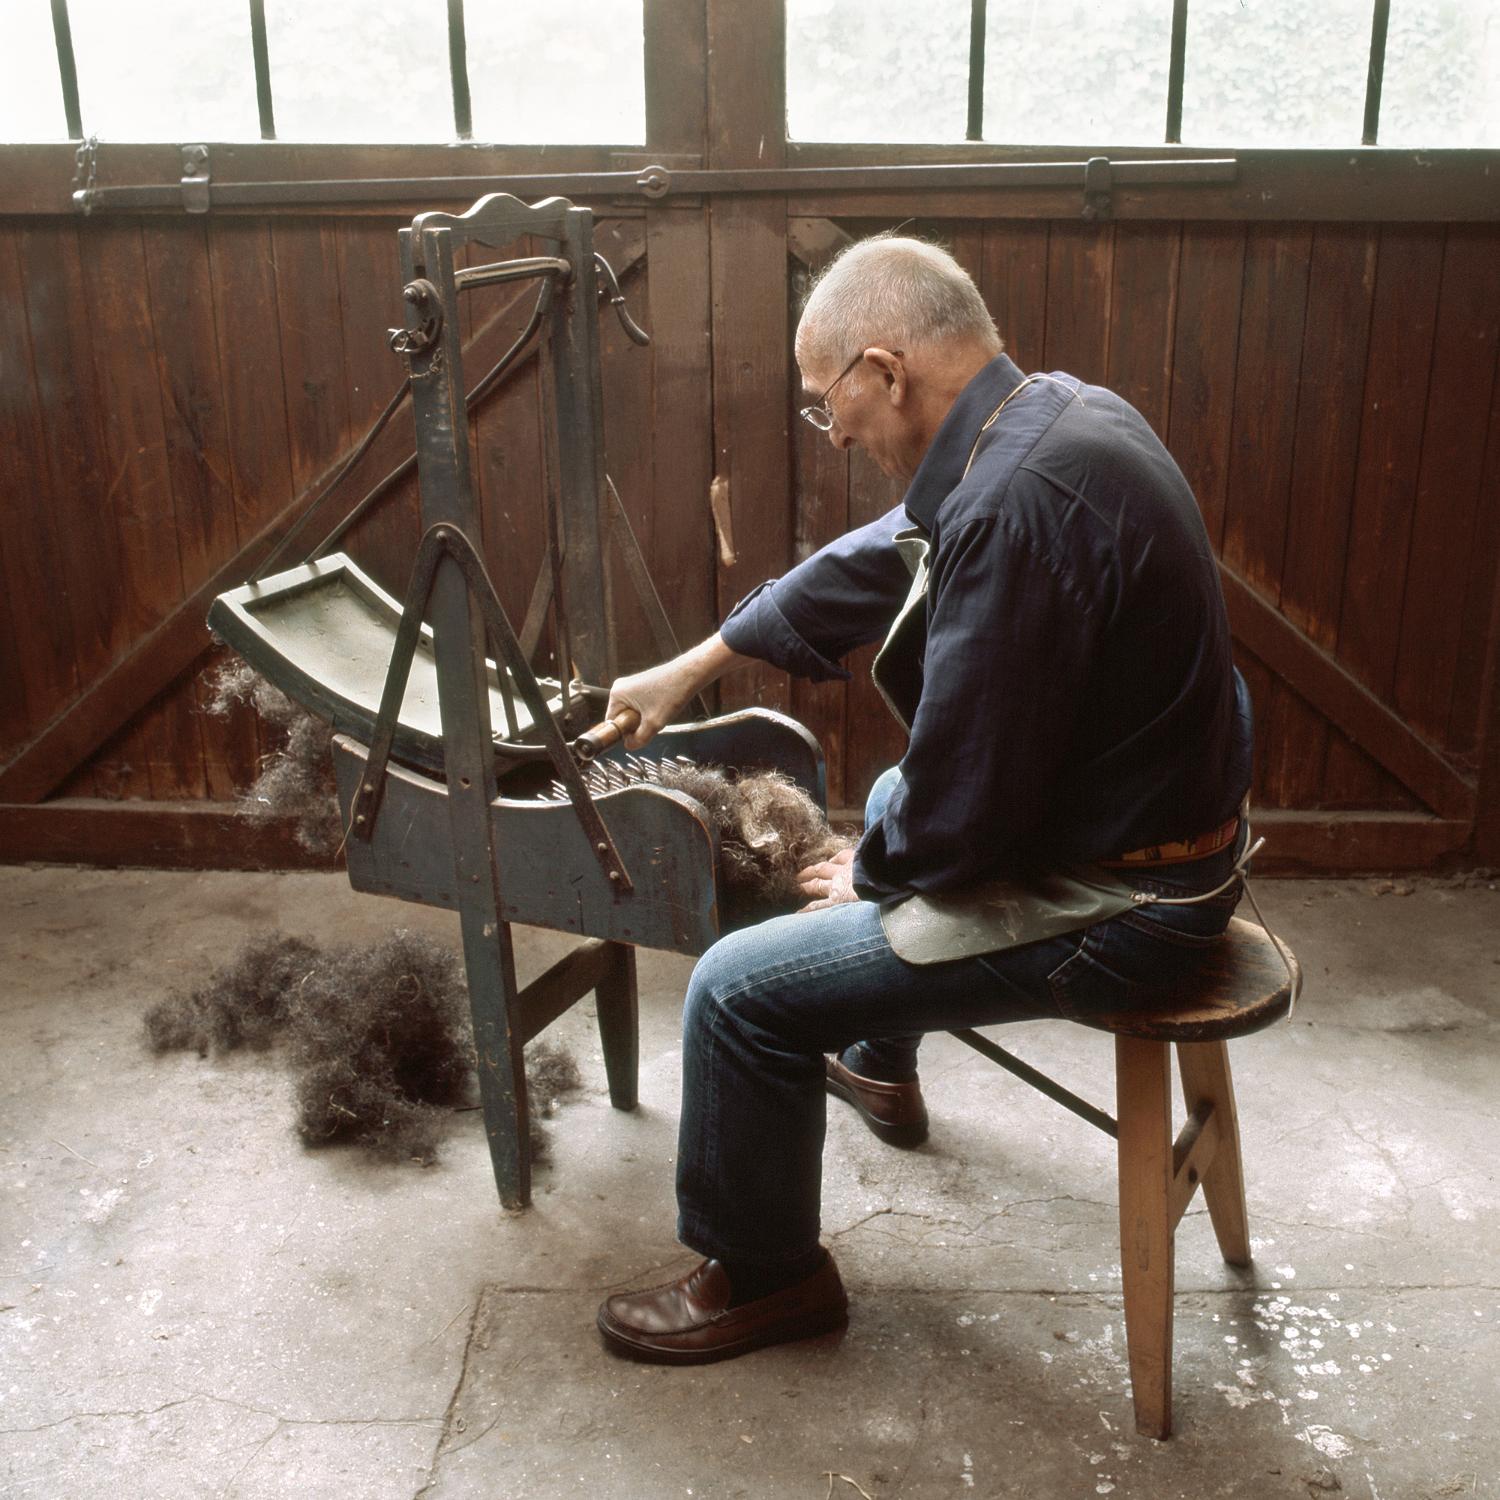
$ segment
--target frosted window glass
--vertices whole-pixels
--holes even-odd
[[[84,133],[110,140],[183,142],[257,139],[259,131],[248,7],[244,0],[151,0],[151,4],[125,4],[118,0],[68,0]]]
[[[468,68],[475,139],[484,142],[642,144],[645,139],[644,19],[642,0],[551,0],[543,7],[468,2],[465,12]]]
[[[1390,10],[1378,137],[1381,146],[1419,146],[1463,148],[1500,147],[1500,19],[1491,0],[1399,0]]]
[[[292,141],[390,143],[452,141],[454,130],[446,3],[442,0],[266,0],[267,37],[277,139]]]
[[[1171,30],[1171,4],[1158,0],[1082,0],[992,0],[988,7],[985,60],[984,139],[998,143],[1151,144],[1164,139]]]
[[[0,7],[5,26],[6,76],[4,88],[0,88],[0,142],[16,143],[65,140],[68,133],[50,7],[41,0],[32,0],[31,4]]]
[[[1332,146],[1358,144],[1362,134],[1373,0],[1192,0],[1188,12],[1182,128],[1184,143],[1226,146]]]
[[[964,140],[967,118],[970,0],[928,0],[918,5],[906,0],[787,0],[787,73],[788,133],[792,139],[834,142],[951,142]]]

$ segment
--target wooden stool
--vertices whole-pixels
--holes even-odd
[[[1264,929],[1236,917],[1196,974],[1161,989],[1148,1008],[1090,1018],[1085,1024],[1115,1035],[1117,1120],[1096,1109],[973,1031],[955,1031],[953,1035],[1117,1138],[1122,1271],[1126,1336],[1137,1431],[1157,1439],[1170,1435],[1175,1229],[1201,1185],[1221,1252],[1229,1265],[1248,1266],[1251,1260],[1237,1118],[1226,1042],[1285,1017],[1300,986],[1300,972],[1288,949],[1286,962]],[[1174,1139],[1169,1049],[1175,1044],[1187,1111],[1187,1121]]]

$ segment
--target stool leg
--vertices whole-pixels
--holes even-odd
[[[1231,1265],[1245,1267],[1252,1263],[1237,1116],[1226,1042],[1178,1043],[1177,1054],[1188,1113],[1210,1104],[1219,1120],[1219,1143],[1201,1184],[1223,1258]]]
[[[611,942],[608,946],[610,959],[608,971],[598,982],[595,992],[596,1008],[611,1103],[618,1110],[634,1110],[638,1101],[638,996],[634,947]]]
[[[1174,1245],[1169,1203],[1173,1166],[1169,1045],[1116,1035],[1116,1066],[1121,1257],[1127,1344],[1137,1430],[1148,1437],[1167,1438],[1171,1429],[1171,1372],[1173,1327]]]

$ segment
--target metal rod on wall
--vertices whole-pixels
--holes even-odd
[[[1165,144],[1180,144],[1182,136],[1182,110],[1184,87],[1188,0],[1174,0],[1172,28],[1170,43],[1168,90]]]
[[[275,140],[275,130],[264,0],[249,0],[251,34],[261,139]]]
[[[971,0],[971,16],[968,85],[968,102],[966,140],[983,141],[984,87],[986,27],[986,0]]]
[[[447,0],[450,66],[455,133],[458,140],[471,140],[473,135],[471,94],[467,67],[466,34],[464,0]]]
[[[76,67],[67,0],[51,0],[51,9],[63,99],[69,138],[79,140],[83,138],[81,112]]]
[[[1389,0],[1375,0],[1373,8],[1371,37],[1362,139],[1362,144],[1369,146],[1377,144],[1389,15]]]

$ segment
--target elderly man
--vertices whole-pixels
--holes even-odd
[[[811,403],[801,413],[842,450],[858,444],[908,486],[902,505],[874,524],[850,533],[739,603],[717,635],[672,662],[615,683],[608,712],[636,708],[640,747],[700,688],[752,658],[816,680],[846,675],[836,663],[853,647],[885,637],[875,680],[909,735],[907,753],[873,790],[858,848],[802,873],[806,908],[722,939],[696,965],[685,1000],[678,1238],[706,1259],[673,1283],[609,1298],[598,1317],[607,1345],[628,1357],[678,1363],[709,1361],[842,1326],[848,1315],[839,1273],[818,1238],[826,1091],[848,1100],[885,1140],[913,1145],[928,1128],[916,1067],[918,1039],[930,1031],[1128,1008],[1140,982],[1183,970],[1225,925],[1239,896],[1240,807],[1251,779],[1249,702],[1234,667],[1214,558],[1189,486],[1143,418],[1116,395],[1062,374],[1026,377],[1008,358],[976,287],[949,254],[921,241],[883,236],[851,246],[812,288],[796,335],[796,357]]]

